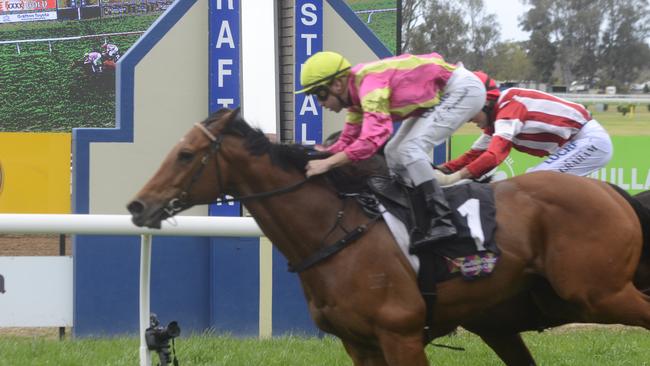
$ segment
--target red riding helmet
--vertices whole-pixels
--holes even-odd
[[[500,95],[500,91],[497,87],[496,82],[488,76],[485,72],[481,71],[474,71],[474,74],[479,77],[479,78],[484,84],[486,88],[487,94],[486,99],[489,101],[496,101]]]

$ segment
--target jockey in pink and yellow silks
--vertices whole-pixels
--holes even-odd
[[[327,149],[331,152],[345,151],[352,161],[366,159],[373,155],[391,137],[393,120],[403,120],[408,117],[419,116],[426,110],[439,104],[443,87],[457,67],[445,62],[440,55],[433,53],[428,55],[418,56],[405,55],[385,60],[357,65],[351,69],[348,84],[351,105],[348,109],[346,119],[347,123],[338,142]]]
[[[453,237],[456,233],[450,219],[450,212],[443,194],[436,181],[431,161],[434,146],[443,142],[482,108],[486,94],[485,87],[478,77],[461,66],[448,63],[438,54],[414,55],[407,54],[352,66],[342,55],[334,52],[318,52],[309,58],[303,66],[301,76],[302,92],[315,95],[322,106],[335,112],[347,109],[346,123],[338,141],[327,149],[334,154],[326,159],[310,161],[306,168],[308,176],[321,174],[337,166],[371,157],[385,144],[386,161],[390,170],[412,184],[435,218],[429,228],[420,228],[421,234],[412,236],[412,243],[415,248],[423,244]],[[395,119],[404,121],[399,131],[391,138],[393,130],[392,123]]]

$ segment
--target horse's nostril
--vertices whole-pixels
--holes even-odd
[[[142,213],[144,210],[144,204],[139,201],[135,200],[128,204],[127,207],[128,210],[131,214],[136,215]]]

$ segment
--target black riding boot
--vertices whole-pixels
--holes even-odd
[[[452,214],[441,188],[435,179],[424,182],[415,188],[417,196],[424,201],[427,209],[431,216],[431,220],[422,227],[415,230],[411,238],[411,250],[416,251],[423,245],[453,238],[457,235],[456,229],[452,222],[451,215]]]

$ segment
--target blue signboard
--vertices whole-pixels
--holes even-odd
[[[215,0],[209,2],[209,112],[213,113],[222,108],[235,108],[240,106],[241,99],[240,52],[241,48],[240,25],[240,0]],[[239,216],[241,211],[239,203],[231,203],[210,205],[208,213],[212,216]]]
[[[259,238],[214,237],[210,239],[211,246],[210,263],[210,327],[219,332],[225,332],[242,336],[258,336],[259,322]],[[209,6],[209,112],[213,113],[222,108],[235,108],[240,106],[241,100],[241,13],[239,0],[211,0]],[[209,206],[209,216],[241,216],[241,206],[239,202],[230,202],[222,204],[213,204]]]
[[[322,51],[323,45],[323,0],[296,0],[295,7],[296,14],[295,19],[295,62],[294,66],[295,84],[295,90],[301,90],[300,80],[301,68],[305,61],[316,52]],[[322,142],[322,109],[313,95],[295,94],[294,104],[296,116],[294,130],[295,141],[304,144],[314,144]]]
[[[298,331],[305,334],[320,334],[309,314],[307,304],[297,276],[286,271],[288,264],[286,258],[275,248],[273,254],[273,303],[272,314],[274,335],[290,334]],[[302,89],[300,83],[300,74],[302,66],[309,57],[323,49],[323,0],[295,0],[295,62],[294,66],[295,82],[295,90]],[[295,143],[310,144],[322,143],[322,110],[315,97],[304,93],[294,95],[295,114],[296,116],[294,128]]]

